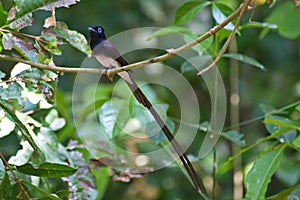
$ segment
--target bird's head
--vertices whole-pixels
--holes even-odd
[[[104,28],[100,26],[96,25],[94,25],[88,28],[88,29],[90,33],[91,41],[91,43],[90,44],[92,49],[98,44],[102,42],[102,41],[106,39],[104,32]]]

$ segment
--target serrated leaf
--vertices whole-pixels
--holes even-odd
[[[78,31],[69,30],[67,26],[64,22],[57,22],[57,23],[56,27],[52,27],[43,31],[43,35],[46,36],[51,36],[55,35],[56,37],[61,39],[65,41],[75,48],[84,53],[87,55],[89,55],[91,54],[91,50],[86,39],[82,34],[77,32]]]
[[[81,0],[59,0],[46,6],[44,6],[40,9],[45,10],[51,11],[53,6],[56,8],[62,7],[66,7],[67,8],[71,5],[75,4]]]
[[[35,47],[33,41],[27,38],[19,37],[10,33],[3,33],[2,43],[5,50],[9,50],[14,49],[20,53],[25,59],[30,60],[34,62],[38,62],[40,55],[38,51]]]
[[[31,69],[27,69],[16,75],[16,77],[22,79],[24,81],[29,81],[33,83],[37,83],[43,78],[44,74],[45,73],[41,70],[37,68],[29,68]]]
[[[80,0],[33,0],[35,1],[29,0],[15,0],[15,6],[9,11],[8,18],[8,26],[10,27],[18,30],[27,26],[31,25],[33,19],[32,16],[32,12],[33,12],[39,9],[46,10],[50,11],[54,5],[54,7],[68,7],[73,4],[77,3]]]
[[[29,13],[15,20],[8,24],[8,27],[12,29],[18,30],[19,31],[21,29],[32,25],[33,20],[34,20],[32,16],[32,13]]]
[[[73,174],[78,170],[69,166],[56,163],[43,163],[37,167],[32,165],[28,163],[25,164],[20,166],[18,166],[16,167],[18,171],[19,171],[26,174],[42,177],[50,177],[52,178],[69,176]]]
[[[216,3],[215,2],[212,6],[212,13],[213,17],[218,24],[221,24],[224,20],[225,22],[226,18],[234,11],[232,9],[224,4]],[[234,24],[231,22],[224,27],[224,29],[229,30],[233,30],[234,28]]]
[[[0,1],[0,27],[6,24],[7,16],[8,15],[6,11],[3,9],[2,4]]]
[[[300,12],[296,9],[295,8],[292,2],[290,1],[291,2],[287,2],[283,3],[276,7],[266,20],[266,22],[270,23],[275,24],[278,26],[278,31],[281,36],[291,39],[295,39],[299,37],[300,35],[300,26],[299,26],[295,24],[300,24]]]
[[[191,31],[185,27],[181,26],[171,26],[163,28],[162,28],[156,31],[148,38],[146,39],[149,40],[156,37],[164,36],[172,34],[176,34],[180,33],[187,34],[191,34]]]
[[[186,2],[180,6],[177,10],[175,15],[174,24],[184,24],[188,22],[194,18],[199,12],[207,6],[211,4],[211,2],[199,0],[197,1],[190,1]]]
[[[286,146],[281,146],[275,150],[262,153],[262,155],[255,161],[253,166],[247,174],[244,181],[246,185],[247,189],[246,198],[253,199],[265,199],[265,194],[267,190],[267,187],[272,177],[278,168],[280,164],[283,154],[285,147]]]
[[[266,70],[264,66],[260,63],[254,59],[245,55],[240,54],[236,53],[226,53],[228,54],[224,54],[223,57],[232,58],[237,60],[254,66],[260,69],[265,71]]]
[[[57,0],[34,0],[36,1],[28,0],[15,0],[15,6],[10,10],[8,18],[9,23],[24,16],[25,15],[34,11],[47,5],[59,1]]]

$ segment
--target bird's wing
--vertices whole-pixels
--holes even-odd
[[[103,49],[104,48],[102,52],[104,52],[105,55],[110,57],[118,61],[118,63],[122,66],[124,66],[128,64],[126,60],[123,59],[123,58],[118,51],[109,40],[107,40],[103,41],[100,45],[103,45]]]

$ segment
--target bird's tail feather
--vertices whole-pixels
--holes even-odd
[[[138,101],[140,103],[146,107],[148,109],[152,107],[152,104],[150,102],[138,86],[131,76],[132,75],[128,72],[124,71],[117,74],[123,79],[124,79],[130,89],[131,90]]]
[[[154,108],[153,108],[151,103],[138,86],[131,76],[131,74],[125,71],[117,74],[122,78],[123,78],[138,101],[140,103],[146,107],[152,114],[156,121],[159,125],[174,148],[191,179],[196,189],[202,193],[205,193],[205,189],[202,184],[195,170],[187,157],[174,137],[171,132],[165,124],[161,117],[159,115]]]

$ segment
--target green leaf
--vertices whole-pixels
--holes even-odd
[[[3,9],[2,4],[0,1],[0,26],[2,26],[6,24],[7,16],[7,12]]]
[[[193,49],[201,55],[212,45],[214,38],[212,37],[210,37],[206,39],[200,43],[199,43],[192,47],[192,49]],[[198,38],[198,37],[202,35],[200,34],[187,34],[189,35],[184,35],[184,39],[186,43],[189,43],[193,41]]]
[[[16,19],[17,20],[14,20],[8,24],[8,27],[12,29],[18,30],[19,31],[21,29],[32,25],[33,20],[32,13],[29,13],[21,17]]]
[[[260,104],[259,106],[262,111],[265,115],[270,115],[272,113],[276,112],[277,115],[277,113],[280,114],[277,109],[271,106],[264,104]]]
[[[225,22],[226,18],[234,11],[231,8],[224,4],[218,3],[213,3],[212,8],[212,13],[213,17],[218,24],[221,24],[224,20]],[[233,30],[234,28],[234,24],[231,22],[224,27],[224,29],[229,30]]]
[[[3,179],[1,182],[0,187],[0,199],[4,199],[3,200],[7,199],[11,199],[11,197],[12,185],[8,175],[6,171]]]
[[[220,43],[224,40],[228,38],[231,33],[231,31],[225,29],[221,29],[221,30],[217,32],[215,36],[217,42],[218,41]]]
[[[1,158],[0,161],[0,184],[3,179],[5,175],[6,171],[5,172],[5,167],[3,162]]]
[[[300,148],[300,136],[298,136],[298,137],[294,139],[292,143],[294,144],[292,145],[294,145],[298,148]]]
[[[40,165],[36,167],[28,163],[25,164],[20,166],[15,167],[19,170],[17,171],[19,171],[25,174],[27,174],[42,177],[49,177],[53,178],[69,176],[73,174],[78,170],[69,166],[56,163],[43,163]]]
[[[36,1],[28,0],[15,0],[15,6],[10,10],[8,18],[8,21],[11,22],[14,20],[18,19],[29,13],[30,13],[48,4],[59,1],[57,0],[34,0]]]
[[[91,169],[92,174],[96,179],[96,184],[98,193],[97,198],[98,199],[102,199],[104,196],[110,180],[111,178],[111,169],[108,167],[98,167],[98,169],[96,170],[92,168]]]
[[[40,9],[45,10],[51,11],[53,6],[57,8],[61,7],[65,7],[67,8],[71,5],[75,4],[81,0],[59,0],[55,2],[42,7],[42,8]]]
[[[253,199],[265,199],[265,194],[267,190],[268,185],[271,180],[271,178],[278,168],[280,164],[283,154],[285,147],[286,146],[283,146],[279,147],[275,150],[269,151],[262,153],[260,157],[255,161],[252,167],[248,173],[246,174],[244,182],[245,182],[247,189],[246,198]]]
[[[252,65],[260,69],[265,71],[266,70],[264,66],[260,63],[254,59],[245,55],[234,53],[226,53],[228,54],[224,54],[223,57],[225,57],[235,59],[242,62]]]
[[[232,130],[231,131],[225,132],[222,133],[222,136],[235,143],[239,145],[240,146],[245,146],[246,144],[244,137],[244,134],[240,133],[236,132],[238,131]]]
[[[282,117],[276,116],[270,116],[265,118],[264,123],[272,124],[277,125],[283,127],[294,129],[300,131],[300,122],[296,121],[288,120],[290,119]]]
[[[10,11],[8,15],[8,23],[9,27],[14,28],[18,30],[27,26],[31,25],[33,19],[32,16],[32,12],[37,11],[35,10],[41,9],[50,11],[52,8],[52,6],[59,7],[67,7],[70,5],[75,4],[75,3],[80,0],[33,0],[35,1],[29,0],[15,0],[15,5]]]
[[[284,156],[280,166],[276,173],[276,178],[278,179],[287,186],[291,186],[297,184],[299,181],[300,174],[299,170],[299,166],[297,165],[297,161],[294,160],[287,156]]]
[[[174,22],[172,23],[177,24],[184,24],[188,22],[194,18],[199,12],[207,6],[211,4],[211,2],[199,0],[197,1],[190,1],[186,2],[179,7],[176,12]]]
[[[123,100],[113,99],[111,101],[105,102],[97,112],[98,114],[98,122],[99,120],[101,130],[106,134],[109,139],[111,139],[119,135],[119,132],[125,125],[130,116],[129,116],[127,112],[127,115],[120,114],[123,105],[126,109],[126,107]]]
[[[31,69],[27,69],[16,75],[17,78],[20,78],[26,81],[31,81],[29,82],[37,83],[43,78],[44,74],[45,73],[41,70],[37,68],[29,68]]]
[[[15,114],[14,112],[10,110],[9,105],[8,107],[7,102],[1,99],[0,100],[0,106],[4,111],[6,115],[10,120],[16,124],[16,128],[21,132],[24,139],[29,142],[29,143],[34,150],[35,155],[32,156],[34,156],[33,158],[35,163],[40,163],[44,161],[45,161],[45,156],[33,139],[31,135],[24,124],[23,124]]]
[[[171,26],[163,28],[162,28],[156,31],[148,38],[146,39],[149,40],[156,37],[164,36],[172,34],[176,34],[180,33],[185,34],[191,34],[191,31],[185,27],[181,26]]]
[[[86,39],[82,34],[77,32],[78,31],[69,30],[67,26],[64,22],[57,22],[57,23],[56,27],[52,27],[43,31],[43,34],[46,38],[48,34],[49,35],[53,36],[54,33],[58,38],[59,38],[65,41],[75,48],[84,53],[87,55],[89,55],[91,54],[91,50]]]
[[[295,110],[299,111],[300,113],[300,104],[296,106]]]
[[[0,98],[4,100],[17,99],[19,101],[21,101],[23,88],[18,83],[14,82],[10,84],[9,83],[7,88],[2,88],[4,87],[0,86]]]
[[[267,200],[286,200],[293,199],[295,196],[295,199],[298,199],[300,197],[299,192],[300,188],[300,184],[296,184],[296,185],[286,189],[277,194],[267,198]],[[294,195],[296,192],[297,194],[297,190],[298,190],[298,195]]]
[[[32,193],[32,197],[33,195],[37,200],[37,198],[42,199],[56,200],[60,200],[61,199],[57,197],[52,194],[49,193],[43,190],[39,187],[36,186],[29,182],[25,180],[22,180],[22,184],[26,186]]]
[[[51,130],[55,131],[61,129],[66,123],[64,118],[60,118],[58,114],[58,111],[55,109],[51,109],[50,111],[45,118],[45,122],[48,124],[51,129]]]
[[[296,25],[300,23],[300,13],[296,8],[295,10],[294,4],[290,1],[291,2],[287,2],[283,3],[276,7],[266,20],[266,22],[274,24],[276,24],[278,27],[279,34],[284,37],[291,39],[295,39],[299,37],[300,35],[300,26]]]
[[[5,50],[9,50],[14,49],[20,53],[25,59],[30,60],[34,62],[38,62],[39,60],[40,55],[33,42],[33,41],[27,38],[19,37],[10,33],[3,33],[2,43]]]
[[[96,100],[92,103],[83,108],[80,113],[78,117],[78,123],[81,123],[86,117],[87,116],[91,113],[99,108],[106,102],[110,99],[108,98],[101,98],[103,99],[98,99]]]

